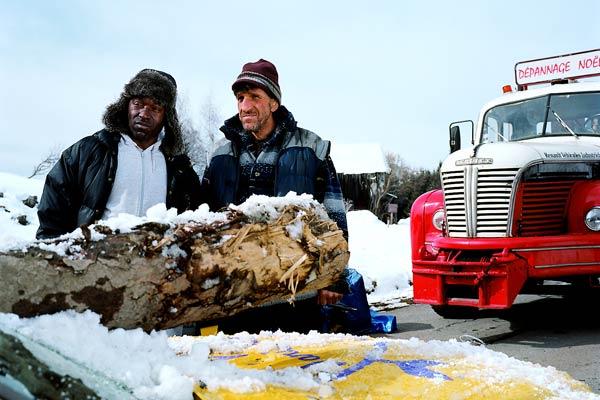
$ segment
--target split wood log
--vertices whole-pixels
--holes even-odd
[[[254,221],[237,211],[229,211],[225,221],[204,224],[193,222],[174,226],[152,223],[142,224],[129,233],[113,234],[108,228],[96,226],[95,230],[108,234],[101,240],[91,240],[90,229],[83,227],[83,238],[68,245],[67,256],[32,246],[27,252],[13,251],[0,254],[0,270],[2,285],[0,292],[0,312],[10,312],[25,318],[70,309],[81,311],[89,309],[101,315],[103,324],[109,327],[163,329],[193,322],[206,321],[232,315],[245,309],[279,301],[293,300],[294,296],[315,291],[335,283],[349,261],[348,244],[334,222],[322,217],[322,210],[287,205],[275,222]]]

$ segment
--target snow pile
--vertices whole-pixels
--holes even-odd
[[[169,225],[173,227],[176,225],[191,222],[196,222],[204,224],[210,224],[216,222],[223,222],[227,220],[226,213],[220,212],[210,212],[207,204],[203,204],[196,210],[189,210],[177,215],[176,208],[167,209],[165,203],[160,203],[148,209],[145,217],[139,217],[128,214],[120,214],[116,217],[98,221],[98,223],[89,227],[91,228],[97,225],[101,225],[109,227],[114,232],[126,233],[132,231],[132,229],[140,225],[151,222],[161,224]]]
[[[56,354],[48,355],[30,348],[42,361],[51,364],[54,370],[63,374],[68,373],[83,380],[86,384],[102,395],[111,387],[103,389],[102,385],[130,388],[136,398],[167,399],[190,399],[195,382],[203,382],[211,391],[223,388],[239,393],[262,391],[269,385],[273,385],[293,389],[327,392],[327,388],[320,387],[328,381],[323,372],[338,368],[335,363],[327,363],[307,369],[289,368],[278,371],[241,369],[222,360],[209,360],[209,353],[230,353],[234,351],[241,351],[257,342],[255,335],[243,333],[229,337],[221,334],[200,339],[169,340],[165,332],[144,333],[141,329],[129,330],[117,329],[110,331],[100,323],[99,316],[92,312],[77,313],[72,311],[51,315],[46,315],[30,319],[21,319],[11,314],[0,314],[0,329],[21,339],[25,338],[52,350],[73,363],[70,367],[56,361]],[[310,335],[289,334],[298,343],[322,343],[326,336],[314,333]],[[275,337],[263,345],[263,350],[273,346],[286,346],[279,338]],[[104,378],[101,386],[85,373],[90,371]],[[268,335],[287,335],[264,333]]]
[[[351,254],[349,265],[357,270],[362,274],[368,294],[369,304],[388,305],[397,303],[403,299],[412,298],[412,288],[409,283],[412,278],[412,272],[410,238],[410,219],[404,219],[393,225],[387,225],[379,220],[375,215],[368,211],[356,211],[348,213],[349,243]]]
[[[37,213],[37,207],[31,207],[23,203],[29,198],[33,199],[33,195],[40,199],[43,187],[43,181],[36,179],[27,179],[11,174],[0,172],[0,251],[17,248],[25,248],[34,236],[39,224]]]
[[[304,194],[298,195],[294,192],[289,192],[286,196],[280,197],[270,197],[262,195],[253,195],[241,205],[229,205],[230,209],[239,211],[254,220],[260,222],[267,222],[274,221],[281,213],[286,206],[295,206],[307,209],[315,209],[319,217],[324,219],[328,218],[324,208],[314,199],[312,195]]]
[[[194,385],[191,379],[183,376],[182,372],[187,371],[185,357],[177,357],[168,345],[166,333],[156,332],[147,335],[141,329],[129,330],[117,329],[110,331],[99,322],[99,316],[91,312],[77,313],[69,311],[54,315],[47,315],[27,320],[18,318],[11,314],[0,314],[0,328],[10,334],[14,334],[18,338],[28,338],[35,342],[51,348],[57,353],[68,360],[72,360],[75,365],[63,365],[48,354],[36,352],[34,348],[30,350],[45,363],[53,366],[55,371],[81,378],[86,384],[103,396],[109,397],[105,391],[85,375],[81,376],[85,371],[91,369],[104,377],[107,385],[114,387],[124,386],[132,388],[135,396],[141,398],[167,398],[168,393],[173,393],[173,398],[188,399]],[[207,361],[207,350],[203,351],[199,347],[193,351],[198,366],[202,368]]]

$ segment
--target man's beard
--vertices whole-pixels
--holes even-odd
[[[254,134],[260,132],[260,131],[263,127],[265,125],[265,121],[261,121],[261,120],[257,118],[254,122],[246,124],[242,123],[242,125],[245,131],[249,133],[253,133]]]

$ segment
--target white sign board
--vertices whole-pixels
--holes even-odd
[[[526,85],[536,83],[541,83],[570,78],[571,79],[596,75],[600,75],[600,49],[585,52],[517,63],[515,67],[516,84],[521,85]]]

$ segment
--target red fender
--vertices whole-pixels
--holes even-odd
[[[436,211],[444,208],[443,193],[441,189],[437,189],[424,193],[415,200],[411,208],[410,219],[411,229],[412,259],[421,259],[427,243],[431,243],[434,238],[442,236],[442,232],[438,230],[433,226],[432,219],[433,215]]]

